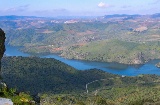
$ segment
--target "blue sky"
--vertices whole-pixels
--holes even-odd
[[[49,17],[60,16],[100,16],[112,14],[149,14],[160,13],[160,0],[0,0],[0,12],[1,16],[4,15],[14,15],[33,16],[45,16]]]

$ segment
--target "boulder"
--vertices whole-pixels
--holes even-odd
[[[13,105],[13,103],[10,99],[4,98],[0,98],[0,105]]]

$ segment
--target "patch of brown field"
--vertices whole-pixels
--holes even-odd
[[[157,38],[158,37],[159,39],[160,35],[151,35],[152,39],[153,37]]]
[[[88,30],[85,32],[88,34],[94,34],[95,32]]]
[[[58,48],[54,48],[50,49],[49,48],[50,52],[54,53],[55,52],[61,51],[65,48],[64,47],[60,47]]]
[[[78,32],[77,35],[79,36],[83,36],[85,34],[82,32]]]
[[[47,48],[47,46],[39,46],[36,48],[40,49],[43,48]]]
[[[63,49],[61,48],[54,48],[53,50],[57,51],[61,51]]]
[[[53,33],[53,31],[52,31],[46,30],[43,32],[41,32],[46,34]]]
[[[150,38],[145,41],[155,41],[160,40],[160,38]]]
[[[145,38],[146,40],[144,41],[155,41],[160,40],[160,35],[150,35]]]
[[[37,23],[32,23],[34,22],[30,23],[32,26],[37,26]]]
[[[95,32],[88,30],[85,32],[78,32],[77,34],[78,36],[91,35],[95,33]]]
[[[87,44],[85,43],[78,43],[76,44],[71,45],[73,46],[85,46]]]
[[[47,29],[38,29],[37,28],[36,33],[40,33],[49,34],[54,32],[55,31],[51,31]]]
[[[73,34],[77,33],[76,32],[72,30],[70,30],[66,33]]]
[[[82,46],[86,45],[86,43],[85,43],[79,43],[75,45]]]
[[[149,39],[145,41],[155,41],[160,40],[160,38],[155,38],[157,39],[152,38],[154,39]]]

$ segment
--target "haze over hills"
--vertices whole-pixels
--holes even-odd
[[[154,13],[156,14],[145,15],[135,14],[131,15],[127,14],[115,14],[111,15],[99,16],[63,16],[49,17],[44,17],[30,16],[24,16],[12,15],[0,16],[0,20],[13,20],[28,19],[28,18],[35,19],[33,18],[38,19],[46,18],[51,19],[91,19],[95,18],[99,17],[97,18],[102,17],[107,19],[110,18],[129,18],[127,19],[131,18],[129,19],[133,18],[144,17],[148,17],[146,16],[153,18],[159,18],[160,17],[160,13]]]

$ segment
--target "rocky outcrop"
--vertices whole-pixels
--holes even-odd
[[[11,99],[4,98],[0,98],[0,105],[13,105],[13,101],[12,103]]]
[[[139,52],[136,56],[131,62],[131,64],[144,64],[146,62],[145,57],[145,55],[141,52]]]
[[[160,62],[155,65],[155,66],[159,68],[160,68]]]
[[[1,61],[1,60],[5,51],[5,37],[6,39],[4,31],[0,28],[0,63]],[[1,76],[1,62],[0,64],[0,78]]]
[[[0,27],[0,63],[2,58],[5,51],[5,33],[4,32]],[[13,101],[12,103],[11,99],[4,98],[0,98],[0,105],[13,105]],[[0,89],[8,88],[7,87],[6,85],[3,81],[2,83],[2,78],[1,78],[0,79]],[[1,77],[1,67],[1,63],[0,64],[0,77]]]
[[[5,35],[4,31],[0,28],[0,84],[0,88],[4,87],[3,82],[1,82],[2,81],[1,74],[1,60],[5,51]]]
[[[5,43],[4,45],[5,41],[5,35],[4,31],[0,28],[0,60],[2,58],[5,51]]]

